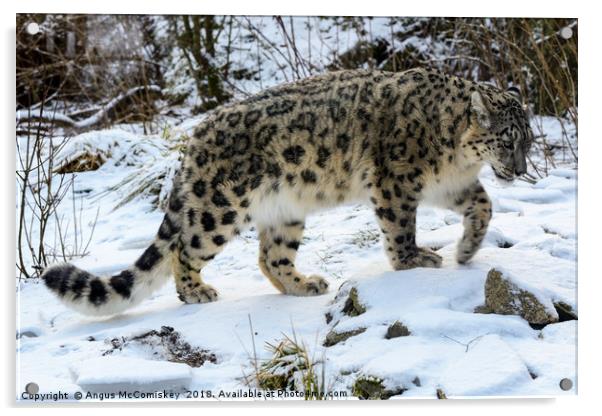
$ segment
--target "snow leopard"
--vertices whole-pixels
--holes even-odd
[[[533,136],[520,92],[515,86],[507,90],[449,75],[439,70],[419,68],[397,73],[371,70],[348,70],[326,73],[271,88],[240,101],[217,108],[195,128],[174,183],[165,216],[153,241],[131,267],[111,276],[96,276],[69,264],[52,265],[42,273],[46,285],[70,308],[88,315],[114,315],[141,302],[173,276],[179,299],[186,303],[215,302],[219,293],[201,279],[201,270],[242,230],[255,225],[259,240],[259,267],[276,289],[286,295],[305,296],[320,295],[328,291],[328,280],[318,275],[305,275],[294,267],[307,216],[314,211],[357,202],[371,205],[382,233],[385,252],[394,270],[442,266],[442,257],[434,251],[416,244],[416,211],[420,203],[453,210],[463,216],[463,233],[457,247],[457,263],[466,264],[479,249],[492,215],[492,203],[477,176],[483,165],[489,165],[498,179],[509,182],[527,172],[526,158]]]

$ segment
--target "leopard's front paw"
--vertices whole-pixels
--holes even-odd
[[[400,257],[399,260],[394,266],[396,270],[403,270],[421,267],[437,268],[441,267],[442,261],[442,257],[431,250],[426,248],[417,248],[417,250],[413,253],[404,257]]]
[[[286,291],[285,293],[289,295],[300,296],[314,296],[323,294],[328,291],[329,283],[323,277],[316,275],[307,276],[307,277],[298,275],[289,282],[285,283]]]
[[[458,263],[463,264],[467,263],[477,252],[480,244],[466,239],[462,239],[459,243],[457,248],[456,259]]]
[[[306,278],[305,287],[308,295],[319,295],[325,293],[328,289],[329,285],[327,281],[323,277],[316,275],[312,275]]]
[[[187,287],[180,289],[178,293],[180,300],[188,304],[199,303],[206,303],[216,301],[218,297],[218,292],[211,286],[207,284],[200,284],[191,288]]]

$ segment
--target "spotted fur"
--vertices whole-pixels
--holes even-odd
[[[217,299],[217,292],[201,280],[201,271],[239,231],[254,223],[259,231],[260,247],[259,268],[281,293],[303,296],[325,293],[329,285],[321,276],[305,276],[295,268],[295,257],[302,240],[305,217],[312,211],[354,201],[364,201],[372,205],[384,237],[384,247],[394,270],[441,266],[441,257],[431,250],[416,246],[416,209],[421,202],[449,208],[464,216],[464,233],[458,245],[457,260],[463,264],[473,257],[485,235],[491,215],[491,203],[477,176],[483,164],[490,164],[500,180],[511,180],[524,173],[532,135],[518,92],[514,89],[505,92],[488,85],[479,84],[431,70],[417,69],[399,73],[348,71],[329,73],[273,88],[235,104],[219,108],[196,128],[170,198],[168,209],[154,242],[130,268],[112,277],[97,277],[69,265],[53,266],[43,274],[47,285],[68,305],[84,313],[102,315],[117,313],[143,300],[167,279],[166,265],[171,265],[180,299],[186,303],[208,302]]]

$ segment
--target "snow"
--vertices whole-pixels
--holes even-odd
[[[70,369],[74,383],[80,386],[83,390],[98,393],[109,393],[121,390],[135,390],[145,392],[152,392],[164,390],[171,391],[180,391],[187,388],[192,378],[192,370],[187,364],[147,360],[135,358],[127,358],[106,356],[76,363]]]
[[[461,358],[453,362],[445,369],[441,378],[441,384],[444,390],[448,392],[448,397],[459,396],[498,395],[507,391],[511,391],[518,385],[530,384],[531,380],[527,367],[515,351],[497,335],[487,335],[475,341],[473,345],[469,346]],[[504,362],[504,366],[499,366],[500,362]]]
[[[253,372],[254,349],[260,361],[271,356],[264,346],[294,333],[324,365],[326,384],[332,390],[351,392],[353,381],[363,375],[381,378],[387,387],[408,389],[392,399],[411,397],[434,397],[438,388],[450,396],[542,396],[575,394],[577,388],[564,392],[558,387],[562,377],[576,381],[576,321],[560,322],[536,331],[521,317],[474,313],[474,309],[484,303],[484,282],[491,267],[503,270],[521,287],[531,288],[548,307],[559,300],[578,310],[576,298],[576,170],[561,166],[534,184],[519,181],[505,189],[496,182],[489,168],[481,171],[481,180],[493,201],[494,213],[484,244],[471,263],[463,267],[454,261],[456,244],[462,233],[461,217],[449,211],[420,206],[418,214],[418,244],[434,248],[443,258],[443,268],[392,272],[382,248],[378,228],[371,209],[361,205],[343,206],[310,216],[296,264],[303,273],[323,275],[330,283],[330,292],[318,297],[292,297],[279,294],[257,268],[258,244],[255,229],[245,231],[203,270],[205,281],[218,289],[221,299],[211,304],[185,305],[178,300],[172,281],[140,305],[118,316],[102,319],[87,318],[67,309],[37,280],[18,281],[17,393],[34,380],[43,392],[109,391],[113,386],[149,391],[157,389],[233,391],[249,389],[242,376]],[[72,138],[61,154],[65,159],[85,150],[102,151],[108,160],[96,171],[74,174],[74,194],[67,194],[58,211],[70,216],[73,199],[82,204],[82,235],[90,235],[97,209],[99,213],[87,255],[73,260],[76,265],[99,275],[116,272],[131,264],[151,241],[163,216],[152,195],[143,192],[135,198],[126,198],[142,179],[150,175],[166,196],[170,173],[179,161],[172,142],[160,136],[143,136],[116,129],[89,132]],[[110,340],[132,337],[164,326],[173,327],[188,344],[216,354],[216,363],[206,362],[199,368],[166,361],[151,348],[138,348],[126,345],[121,351],[103,356],[112,348]],[[325,314],[338,306],[332,302],[340,287],[355,287],[366,312],[353,318],[336,311],[335,319],[327,325]],[[367,330],[331,347],[321,346],[329,330],[344,331],[362,327]],[[410,329],[410,336],[385,340],[386,327],[399,320]],[[195,123],[188,121],[172,128],[176,136],[189,134]]]
[[[142,91],[146,91],[161,94],[161,88],[155,85],[141,86],[132,88],[120,94],[116,97],[110,100],[91,116],[80,120],[75,120],[71,117],[65,114],[57,113],[55,109],[42,112],[32,112],[31,109],[24,109],[16,111],[16,116],[17,124],[23,120],[35,119],[39,119],[51,121],[57,121],[78,131],[92,127],[100,123],[107,115],[111,111],[121,102],[126,98],[134,95]]]

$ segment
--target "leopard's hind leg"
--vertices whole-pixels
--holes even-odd
[[[182,226],[176,246],[173,251],[173,270],[176,287],[179,297],[185,303],[204,303],[216,300],[218,295],[215,289],[201,280],[201,269],[225,248],[226,244],[239,233],[244,224],[248,222],[244,200],[228,189],[223,188],[212,191],[200,191],[198,184],[188,195],[187,201],[183,204],[181,220]]]
[[[326,292],[328,288],[328,282],[321,276],[305,276],[296,270],[294,262],[296,258],[298,248],[301,242],[304,225],[304,221],[291,221],[285,223],[261,228],[259,232],[260,243],[259,266],[263,273],[278,290],[285,294],[300,296],[307,296],[318,295]]]
[[[174,250],[172,261],[172,269],[176,285],[176,289],[180,300],[186,303],[203,303],[215,301],[218,297],[217,291],[210,285],[203,282],[201,276],[201,270],[206,262],[199,258],[192,259],[180,242],[179,247]]]

